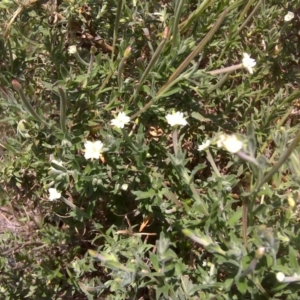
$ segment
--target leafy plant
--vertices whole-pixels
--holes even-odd
[[[297,299],[299,279],[299,211],[298,207],[299,179],[298,145],[300,137],[297,121],[299,91],[298,76],[298,5],[296,1],[204,1],[200,4],[196,1],[89,1],[74,0],[70,1],[2,1],[0,14],[4,29],[0,45],[1,61],[0,90],[2,135],[0,139],[1,222],[1,267],[0,290],[6,299],[36,298],[41,299],[259,299]]]

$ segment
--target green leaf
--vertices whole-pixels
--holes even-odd
[[[239,278],[239,279],[236,283],[238,289],[240,293],[244,295],[247,291],[247,278]]]
[[[150,252],[149,254],[151,263],[152,263],[154,269],[158,272],[159,272],[160,268],[157,255],[153,254],[155,253]]]
[[[211,120],[202,116],[200,113],[194,112],[190,115],[193,117],[193,118],[199,120],[201,122],[206,122],[204,123],[208,122],[211,122]]]
[[[233,226],[238,224],[242,217],[242,209],[243,208],[239,207],[237,209],[230,218],[227,223],[228,223],[229,226]]]
[[[180,87],[175,87],[173,88],[172,88],[166,92],[161,95],[160,98],[167,97],[177,93],[182,90]]]
[[[291,265],[294,269],[296,273],[300,271],[298,260],[298,252],[294,250],[290,245],[289,248],[289,259],[290,267]]]
[[[145,192],[141,191],[133,191],[132,193],[137,196],[136,200],[138,200],[150,198],[150,199],[156,195],[158,193],[153,189],[149,189],[149,190]]]

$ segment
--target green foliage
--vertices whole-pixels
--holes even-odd
[[[3,299],[293,299],[298,299],[300,275],[299,258],[299,148],[300,132],[297,120],[299,91],[299,12],[297,1],[182,1],[100,1],[65,0],[61,1],[2,1],[0,15],[4,29],[0,43],[0,103],[1,125],[0,152],[1,215],[0,248],[0,289]],[[183,112],[188,124],[180,126],[169,126],[165,115]],[[242,64],[243,53],[248,53],[257,63],[251,75]],[[233,136],[241,149],[233,152],[226,143]],[[289,10],[296,16],[289,21],[283,20]],[[199,145],[209,146],[201,151],[196,151]],[[114,119],[116,123],[124,126],[111,126]]]

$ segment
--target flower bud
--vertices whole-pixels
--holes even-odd
[[[20,83],[15,79],[12,80],[12,85],[15,91],[20,92],[18,91],[22,90],[22,87]]]
[[[276,275],[276,277],[279,282],[283,282],[285,278],[285,277],[284,273],[280,272],[279,271]]]
[[[133,49],[129,46],[128,46],[125,51],[124,53],[124,57],[125,59],[129,58],[129,57],[131,53],[131,49]]]
[[[258,259],[262,258],[265,252],[265,248],[264,247],[260,247],[256,250],[255,254],[255,258]]]
[[[288,198],[288,203],[291,208],[294,208],[296,204],[295,201],[291,195],[289,195]]]

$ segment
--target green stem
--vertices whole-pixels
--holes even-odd
[[[234,36],[239,35],[241,31],[249,22],[260,6],[262,2],[262,0],[260,0],[250,14],[247,18],[239,28],[234,34]],[[248,8],[249,3],[250,3],[253,1],[249,1],[245,8],[246,10],[246,7],[248,11],[249,6]],[[239,22],[241,21],[240,19]]]
[[[257,265],[258,261],[259,260],[255,258],[253,259],[252,260],[247,268],[248,269],[246,269],[241,273],[241,277],[245,277],[246,276],[254,271]]]
[[[280,168],[289,157],[300,141],[300,130],[299,130],[295,138],[286,151],[280,158],[278,161],[268,173],[263,177],[261,181],[258,185],[256,189],[257,191],[262,187],[264,183],[268,182],[272,177]]]
[[[6,43],[7,43],[8,48],[9,52],[9,56],[10,60],[9,58],[10,66],[10,73],[13,74],[13,65],[14,67],[13,60],[14,60],[13,57],[12,49],[10,41],[10,39],[7,39]],[[4,60],[3,61],[6,65],[6,60]]]
[[[252,4],[254,0],[249,0],[241,13],[237,21],[237,23],[241,22],[241,21],[244,17],[247,12]]]
[[[290,115],[290,114],[294,108],[295,107],[290,107],[286,113],[285,114],[280,121],[280,122],[277,123],[276,128],[277,129],[281,127],[286,120]],[[265,149],[268,145],[269,142],[272,138],[270,134],[267,139],[263,145],[260,150],[260,153],[263,153]]]
[[[123,82],[122,77],[122,73],[124,69],[125,63],[127,59],[124,57],[123,57],[120,62],[118,68],[118,76],[117,74],[118,86],[120,92],[122,90]]]
[[[148,75],[155,65],[156,62],[162,51],[165,44],[167,40],[168,32],[168,28],[165,29],[165,30],[163,39],[157,48],[152,57],[144,72],[143,73],[135,90],[134,95],[132,95],[129,101],[129,102],[133,101],[131,100],[136,97],[138,93],[144,82],[148,76]]]
[[[34,118],[36,120],[44,124],[47,124],[38,114],[34,109],[24,93],[23,89],[22,88],[14,89],[18,92],[21,99],[24,105],[27,110]]]
[[[211,29],[204,38],[198,45],[190,54],[181,64],[173,73],[169,78],[165,85],[159,90],[163,90],[173,81],[177,78],[188,65],[191,61],[203,48],[206,44],[210,41],[214,34],[218,29],[220,27],[228,12],[227,8],[226,10],[223,11],[223,12],[218,19]]]
[[[208,148],[206,151],[208,161],[209,161],[215,173],[218,177],[221,177],[221,175],[217,167],[211,154]]]
[[[130,148],[136,152],[139,152],[138,148],[135,145],[127,133],[127,132],[123,127],[121,130],[124,138],[127,143],[129,144]]]
[[[84,81],[82,87],[85,88],[86,88],[89,82],[91,77],[91,73],[93,65],[95,58],[94,54],[92,52],[91,54],[89,64],[89,66],[87,72],[87,77]]]
[[[63,132],[64,134],[66,131],[66,95],[64,90],[59,85],[58,90],[58,91],[60,95],[60,121],[61,129]]]
[[[109,80],[115,72],[115,70],[114,65],[113,67],[110,72],[111,73],[108,73],[106,77],[102,83],[100,87],[96,93],[95,96],[98,97],[102,92]]]
[[[130,117],[131,120],[137,117],[144,112],[156,102],[159,98],[163,96],[163,92],[165,92],[175,84],[181,80],[181,78],[178,78],[172,82],[173,83],[166,87],[165,86],[165,90],[160,89],[159,91],[153,99],[151,100],[143,107],[137,112]]]
[[[205,216],[209,216],[209,215],[206,204],[204,203],[198,194],[198,192],[197,192],[195,187],[193,183],[190,183],[189,186],[191,190],[193,195],[193,199],[199,203],[202,208],[202,212]]]
[[[280,103],[278,108],[277,109],[282,107],[286,105],[287,103],[291,103],[294,99],[298,99],[300,96],[300,90],[298,89],[299,90],[295,90],[290,96],[285,99]]]
[[[182,10],[183,4],[184,4],[184,0],[178,0],[180,1],[176,1],[175,16],[173,26],[172,32],[173,34],[172,40],[175,42],[178,34],[178,26]]]
[[[115,50],[116,43],[117,39],[118,32],[120,19],[121,10],[123,1],[122,0],[118,0],[117,10],[116,13],[114,29],[113,33],[113,37],[112,54],[112,58],[113,58]]]
[[[166,92],[169,88],[175,84],[176,80],[178,77],[191,61],[203,48],[211,39],[214,34],[220,26],[225,18],[227,14],[228,10],[224,10],[217,21],[205,37],[199,44],[182,63],[173,73],[169,78],[167,82],[161,87],[157,93],[155,98],[151,100],[142,108],[136,113],[130,117],[132,119],[138,116],[145,111],[156,101],[163,95],[163,92]],[[139,89],[141,85],[141,81],[138,87]]]
[[[94,61],[95,61],[95,57],[93,53],[91,53],[89,65],[88,72],[87,73],[89,77],[91,74],[92,69]]]
[[[77,59],[78,62],[85,66],[88,66],[89,68],[89,63],[88,63],[82,59],[78,52],[76,51],[74,54],[76,59]]]
[[[129,46],[125,49],[123,57],[120,62],[118,68],[118,73],[117,77],[118,83],[119,91],[121,91],[123,87],[123,82],[122,75],[125,65],[125,64],[131,53],[131,47]]]
[[[216,84],[207,90],[208,95],[209,94],[215,90],[219,88],[227,81],[229,77],[229,73],[226,73]]]
[[[211,5],[216,1],[214,0],[206,0],[201,3],[201,4],[195,11],[191,13],[187,20],[186,20],[179,25],[179,27],[181,27],[180,31],[181,33],[185,32],[188,28],[190,28],[191,23],[193,22],[200,17],[201,13],[210,5]]]
[[[132,119],[138,116],[145,111],[156,101],[160,98],[162,94],[168,90],[172,85],[174,85],[177,78],[188,65],[191,61],[203,48],[211,39],[214,34],[221,25],[227,14],[228,10],[226,9],[222,13],[217,21],[205,37],[199,44],[182,63],[173,73],[169,78],[167,82],[161,87],[157,93],[155,98],[151,100],[142,108],[136,113],[130,117]],[[138,87],[137,89],[141,87],[141,82],[140,82]],[[149,63],[148,68],[150,64],[151,63]]]

